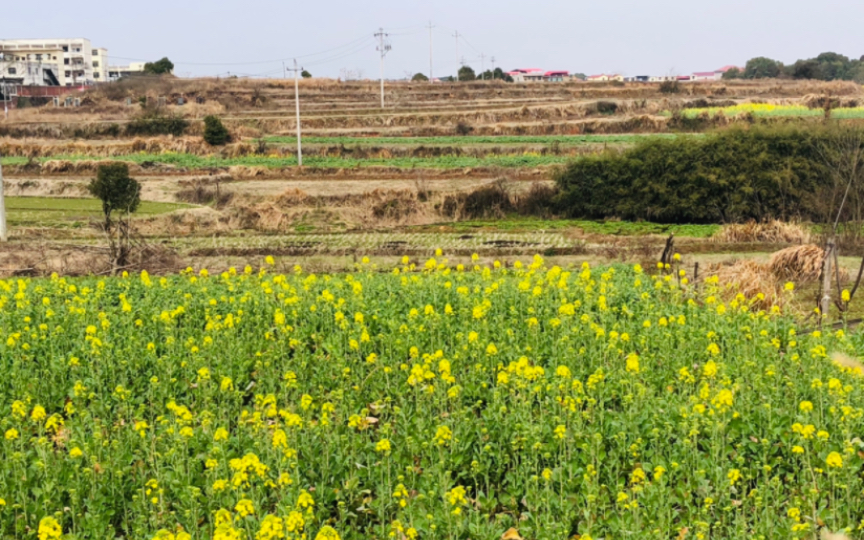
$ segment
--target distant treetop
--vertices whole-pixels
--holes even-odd
[[[144,64],[144,73],[159,75],[172,73],[175,66],[167,57],[165,57],[155,62],[149,62]]]

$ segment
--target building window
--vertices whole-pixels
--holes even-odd
[[[98,56],[99,53],[98,50],[93,50],[92,53],[93,56]]]
[[[42,54],[36,54],[36,59],[37,61],[41,61],[42,59]]]
[[[99,62],[98,61],[94,61],[93,63],[93,67],[96,68],[100,67],[99,66]]]
[[[71,72],[69,71],[65,71],[65,77],[71,77]]]
[[[99,79],[100,77],[100,73],[96,72],[95,74],[94,72],[94,79]]]
[[[63,45],[62,50],[65,52],[69,52],[69,46],[64,46]]]
[[[64,60],[64,65],[70,65],[70,59],[66,58]]]
[[[13,75],[17,74],[17,69],[13,67],[9,67],[8,70],[8,74]]]

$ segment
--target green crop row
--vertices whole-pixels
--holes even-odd
[[[745,103],[727,107],[714,107],[685,109],[681,113],[684,117],[693,118],[706,114],[711,117],[721,114],[732,117],[747,114],[751,114],[756,117],[823,117],[825,113],[824,109],[811,108],[801,105],[781,105],[754,103]],[[853,108],[837,108],[830,111],[831,117],[837,119],[853,119],[864,118],[864,108],[860,107]],[[665,111],[662,115],[671,116],[671,111]]]

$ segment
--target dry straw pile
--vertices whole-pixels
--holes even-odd
[[[712,241],[726,243],[743,243],[752,242],[777,243],[804,244],[810,242],[812,236],[809,230],[800,223],[773,220],[764,222],[751,221],[741,224],[726,224],[716,233],[712,237]]]
[[[768,269],[773,276],[778,279],[796,282],[803,282],[817,280],[821,275],[824,258],[824,250],[813,243],[801,246],[791,247],[777,252],[772,255],[768,264]]]
[[[716,276],[724,291],[724,296],[729,298],[742,294],[749,299],[756,298],[760,293],[764,296],[753,304],[761,309],[784,304],[787,297],[784,293],[784,285],[788,282],[800,284],[814,281],[820,279],[824,257],[824,249],[811,243],[784,249],[773,254],[768,263],[762,263],[751,260],[740,260],[731,264],[719,265],[709,269],[708,276]],[[840,268],[840,281],[848,280],[848,272]]]

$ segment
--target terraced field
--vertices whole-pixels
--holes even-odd
[[[496,155],[484,157],[456,156],[445,156],[433,158],[416,158],[408,157],[355,159],[343,157],[306,156],[303,163],[303,167],[338,168],[371,167],[424,168],[442,169],[451,168],[484,167],[519,168],[553,165],[566,163],[568,156],[542,155],[527,153],[512,155]],[[105,157],[98,161],[121,161],[139,164],[165,164],[195,169],[246,166],[277,168],[296,166],[298,162],[296,156],[247,156],[232,158],[173,153],[153,154],[142,153]],[[49,157],[37,158],[37,162],[58,161],[78,162],[83,161],[93,161],[93,156],[75,155],[58,155]],[[18,157],[4,157],[0,162],[5,165],[22,165],[28,163],[28,158]]]
[[[854,117],[862,91],[855,85],[784,81],[741,81],[683,85],[679,93],[661,93],[657,84],[584,84],[538,85],[491,82],[425,85],[394,83],[386,85],[386,108],[378,107],[378,85],[367,82],[302,81],[301,96],[304,156],[302,169],[295,158],[294,92],[292,81],[196,80],[164,79],[97,87],[84,94],[82,108],[40,107],[16,110],[0,123],[0,157],[11,193],[17,196],[72,196],[84,199],[10,200],[13,246],[25,253],[35,233],[46,242],[57,240],[79,246],[99,244],[99,235],[87,227],[93,206],[83,188],[103,161],[124,161],[142,184],[144,198],[160,206],[145,205],[137,222],[144,238],[172,248],[190,260],[221,264],[230,253],[233,261],[272,249],[291,258],[354,256],[360,248],[387,256],[399,247],[418,255],[432,249],[438,239],[457,254],[475,250],[485,256],[534,252],[611,259],[648,256],[667,235],[705,239],[716,227],[607,221],[600,223],[548,219],[542,210],[530,219],[519,213],[529,197],[549,201],[554,169],[588,154],[622,149],[648,138],[700,137],[701,130],[736,122],[734,111],[751,111],[764,121],[790,113],[818,123],[823,113],[812,97],[830,95],[843,102],[835,118]],[[154,117],[179,117],[189,124],[181,135],[127,134],[128,124]],[[207,115],[220,116],[234,137],[229,145],[213,148],[202,141],[202,118]],[[710,121],[687,124],[664,112],[673,110],[689,118],[709,111]],[[143,97],[146,111],[137,104]]]

